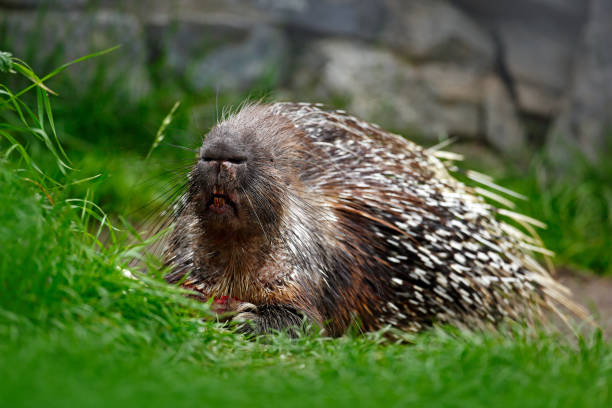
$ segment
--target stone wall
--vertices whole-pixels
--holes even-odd
[[[298,100],[340,100],[355,114],[397,130],[412,129],[434,140],[452,136],[482,142],[511,157],[521,157],[535,143],[546,144],[550,152],[562,163],[576,147],[593,159],[600,156],[610,138],[612,119],[612,4],[610,0],[515,0],[507,3],[484,0],[163,0],[148,1],[88,0],[0,0],[3,44],[10,44],[12,53],[23,57],[34,40],[39,42],[34,63],[62,49],[68,59],[118,43],[124,46],[111,58],[102,60],[112,75],[121,76],[132,98],[145,97],[150,88],[150,64],[160,62],[165,75],[179,78],[193,93],[216,87],[221,92],[246,91],[263,77],[272,75],[278,81],[283,97]],[[95,67],[91,64],[71,74],[85,82]]]

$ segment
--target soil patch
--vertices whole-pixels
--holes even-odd
[[[612,277],[602,277],[579,272],[566,268],[559,268],[555,276],[557,280],[566,286],[572,291],[573,297],[576,301],[584,306],[591,312],[595,319],[602,327],[604,331],[607,335],[612,335]]]

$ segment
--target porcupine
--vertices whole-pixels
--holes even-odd
[[[506,320],[529,322],[540,316],[542,307],[557,310],[555,304],[572,305],[566,289],[558,283],[532,258],[531,251],[538,248],[528,235],[497,219],[498,207],[489,204],[472,189],[451,176],[445,164],[432,151],[340,111],[325,111],[318,105],[299,103],[247,104],[212,128],[203,141],[197,161],[188,175],[188,189],[177,206],[174,228],[165,249],[166,264],[172,269],[165,279],[196,291],[204,299],[215,298],[217,312],[230,312],[231,319],[243,322],[242,330],[257,334],[293,328],[307,320],[323,328],[328,335],[341,336],[355,322],[363,332],[389,326],[414,333],[438,323],[470,328],[494,325]]]

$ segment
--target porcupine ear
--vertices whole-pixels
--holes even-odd
[[[449,172],[462,174],[477,185],[466,187],[482,199],[488,199],[496,203],[492,208],[501,229],[505,234],[515,239],[521,249],[523,260],[531,272],[529,278],[541,287],[545,295],[545,299],[540,306],[553,312],[572,331],[577,334],[566,313],[558,308],[558,304],[579,319],[587,322],[594,326],[598,326],[584,307],[572,299],[571,291],[553,278],[555,270],[550,258],[554,256],[553,252],[545,248],[544,244],[535,228],[547,228],[546,224],[528,216],[512,211],[515,207],[515,203],[505,196],[526,201],[528,198],[523,195],[501,186],[495,183],[491,176],[471,170],[462,170],[455,163],[464,159],[462,155],[448,151],[442,150],[454,142],[454,139],[450,138],[425,150],[441,161]],[[546,269],[539,264],[533,257],[533,252],[542,255],[546,265]],[[503,217],[510,220],[519,225],[524,231],[501,219]]]

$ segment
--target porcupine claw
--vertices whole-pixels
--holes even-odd
[[[236,310],[236,314],[232,320],[241,323],[248,321],[253,321],[257,319],[257,315],[253,312],[256,312],[257,308],[256,306],[252,304],[247,302],[242,302]]]
[[[238,315],[251,311],[256,310],[256,306],[250,303],[241,301],[235,297],[223,296],[215,297],[211,306],[211,310],[217,314],[220,321],[235,320]]]

